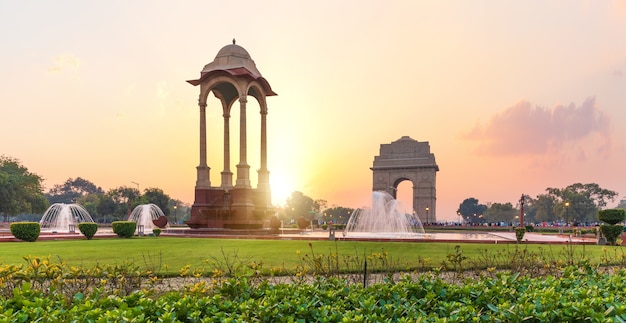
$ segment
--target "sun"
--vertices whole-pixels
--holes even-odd
[[[270,184],[272,199],[272,204],[277,206],[284,205],[286,200],[292,193],[294,189],[294,186],[291,180],[282,174],[277,173],[273,173],[270,179]]]

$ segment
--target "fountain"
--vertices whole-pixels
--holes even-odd
[[[81,222],[94,222],[94,221],[87,211],[81,206],[77,204],[54,203],[45,212],[40,221],[41,231],[50,231],[54,232],[65,231],[73,232]]]
[[[151,232],[155,228],[163,228],[167,226],[167,219],[161,209],[157,205],[153,204],[142,204],[134,208],[130,215],[128,220],[136,222],[138,227],[138,231],[142,232],[139,226],[143,226],[143,232]]]
[[[401,203],[395,199],[389,194],[383,191],[374,191],[372,194],[372,203],[371,208],[365,208],[357,209],[350,218],[343,233],[344,237],[375,238],[417,238],[424,237],[424,230],[421,222],[418,216],[412,212],[411,214],[404,213]]]

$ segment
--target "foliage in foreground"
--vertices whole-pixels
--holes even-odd
[[[583,268],[565,267],[558,276],[533,277],[503,272],[485,271],[481,277],[461,282],[450,282],[437,270],[422,274],[406,275],[398,281],[390,280],[364,287],[360,284],[351,284],[347,279],[318,277],[307,280],[295,280],[290,283],[272,283],[268,280],[257,281],[251,277],[223,278],[216,277],[206,280],[187,280],[182,287],[161,292],[150,283],[129,293],[114,289],[107,289],[108,281],[123,278],[128,267],[116,273],[110,268],[99,270],[107,273],[99,278],[97,284],[87,289],[76,288],[70,297],[56,291],[65,284],[75,286],[77,278],[68,275],[51,278],[50,284],[38,284],[43,276],[58,265],[30,258],[28,267],[30,280],[24,280],[0,298],[0,321],[31,321],[48,322],[71,321],[91,322],[108,321],[153,322],[232,322],[236,321],[259,322],[296,322],[313,321],[336,322],[390,321],[403,322],[455,322],[584,321],[605,322],[626,320],[626,295],[622,292],[626,287],[626,271],[620,268],[608,273],[588,266]],[[3,276],[2,283],[6,284],[11,277]]]

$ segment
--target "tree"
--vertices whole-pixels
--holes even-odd
[[[328,203],[326,200],[322,199],[316,199],[314,202],[314,207],[313,205],[314,210],[312,210],[316,213],[321,215],[322,212],[320,211],[327,209],[327,205]]]
[[[485,221],[483,214],[489,208],[483,204],[478,204],[478,200],[472,197],[464,200],[460,205],[458,211],[457,209],[458,214],[461,214],[463,218],[471,223],[484,223]]]
[[[291,195],[286,201],[285,212],[288,217],[295,219],[302,217],[308,220],[312,220],[319,209],[319,204],[316,204],[314,200],[310,197],[305,195],[301,192],[297,191],[293,191]]]
[[[172,223],[182,223],[189,218],[190,212],[190,206],[187,204],[177,199],[170,199],[168,206],[169,214],[172,215]]]
[[[555,212],[555,206],[557,202],[553,196],[545,194],[537,195],[536,199],[532,199],[531,202],[532,206],[536,209],[534,220],[538,222],[552,222],[557,220]]]
[[[20,161],[14,158],[4,156],[0,156],[0,214],[3,214],[5,222],[8,222],[8,215],[14,216],[20,213],[33,213],[44,212],[49,205],[43,193],[42,183],[43,179],[37,174],[29,172],[27,168],[21,165]]]
[[[154,204],[158,206],[163,212],[165,216],[168,216],[170,213],[169,205],[171,198],[160,189],[158,188],[148,188],[144,190],[144,194],[141,197],[141,204]]]
[[[94,193],[92,194],[88,194],[78,198],[76,202],[82,206],[90,215],[95,222],[100,222],[101,216],[100,209],[100,205],[104,197],[104,193]]]
[[[626,199],[621,199],[617,207],[615,208],[625,209],[626,211]]]
[[[487,222],[505,222],[507,223],[512,222],[515,217],[518,213],[518,210],[514,208],[512,204],[507,202],[508,203],[495,203],[491,204],[489,208],[484,212],[484,217]]]
[[[618,194],[613,191],[601,188],[598,184],[593,183],[587,184],[576,183],[561,189],[555,188],[547,188],[548,195],[552,196],[557,202],[555,206],[555,212],[563,219],[569,222],[574,222],[597,221],[597,211],[606,206],[609,201],[614,201]]]
[[[105,197],[111,201],[103,202],[106,208],[112,211],[111,218],[107,221],[123,220],[127,220],[132,209],[141,203],[140,198],[141,195],[138,189],[125,186],[112,189],[106,192]]]
[[[69,178],[66,182],[61,185],[58,184],[49,190],[46,196],[50,204],[59,203],[65,203],[69,204],[76,203],[80,198],[90,194],[99,194],[104,193],[102,189],[88,180],[78,177],[75,179]]]

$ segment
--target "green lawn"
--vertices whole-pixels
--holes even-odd
[[[88,240],[72,240],[1,243],[0,264],[24,264],[24,256],[50,257],[52,261],[62,261],[69,265],[75,266],[92,267],[99,264],[121,264],[128,261],[145,269],[159,268],[161,274],[176,275],[182,266],[189,265],[193,268],[207,268],[211,262],[219,261],[224,264],[228,261],[246,264],[253,262],[262,262],[265,270],[272,268],[282,268],[293,272],[297,266],[312,259],[314,255],[327,262],[331,254],[337,252],[341,269],[352,267],[348,263],[355,263],[365,255],[369,257],[370,267],[375,269],[377,265],[391,267],[401,270],[418,269],[424,267],[440,267],[443,260],[451,260],[450,256],[457,253],[456,246],[460,246],[459,253],[468,259],[463,261],[465,267],[491,267],[489,259],[499,259],[498,263],[506,264],[510,256],[535,254],[548,259],[581,259],[585,256],[595,263],[600,263],[608,255],[614,257],[624,254],[622,247],[581,246],[547,245],[519,244],[518,254],[514,253],[518,245],[510,244],[506,245],[486,244],[386,242],[266,240],[192,238],[163,237],[137,237],[130,239],[113,238]],[[380,258],[385,251],[388,256]],[[232,261],[236,255],[238,260]]]

